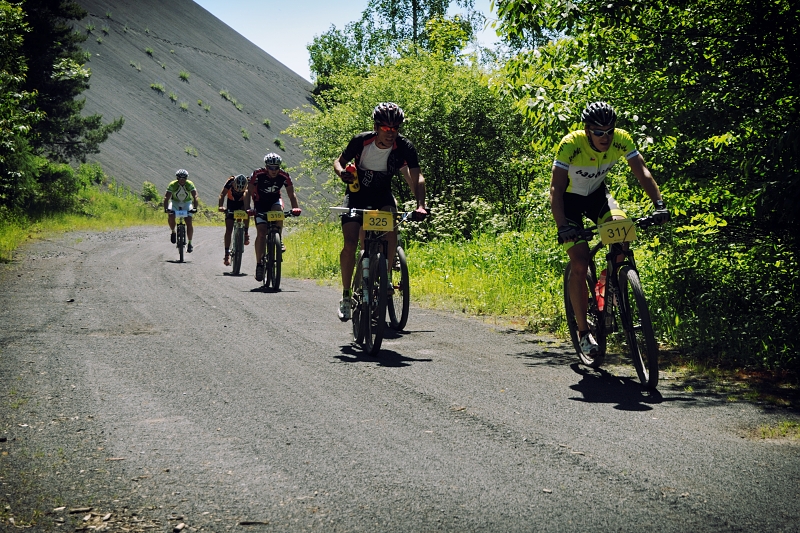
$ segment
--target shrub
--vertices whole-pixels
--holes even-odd
[[[148,48],[145,49],[145,51],[147,55],[152,57],[154,52],[153,49],[148,47]]]
[[[185,82],[188,82],[190,75],[187,71],[183,70],[179,72],[179,75],[180,79]]]
[[[247,129],[242,128],[241,131],[242,136],[245,140],[249,140],[249,133]]]
[[[165,90],[163,84],[157,83],[152,83],[150,86],[151,88],[160,94],[163,94]]]
[[[285,150],[284,142],[280,138],[276,138],[274,141],[274,144],[279,147],[282,151],[286,151]]]
[[[141,196],[144,201],[152,202],[156,202],[160,199],[160,195],[156,185],[148,181],[143,182],[142,192]]]
[[[87,34],[90,34],[95,28],[95,26],[91,23],[90,23],[86,25],[86,30]]]
[[[270,128],[271,122],[269,119],[265,118],[263,121],[263,125],[267,127],[268,128]]]
[[[188,112],[188,104],[185,102],[181,102],[179,106],[182,111]]]
[[[197,149],[190,145],[185,147],[185,151],[186,153],[195,157],[198,157],[199,153]]]
[[[176,102],[178,97],[177,96],[174,92],[170,92],[169,94],[169,98],[173,103]]]

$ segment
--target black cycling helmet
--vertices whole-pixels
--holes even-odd
[[[275,153],[269,153],[264,156],[264,162],[265,166],[280,166],[282,162],[281,156]]]
[[[601,127],[606,127],[615,123],[617,116],[613,108],[605,102],[598,101],[588,104],[581,114],[581,120],[585,123]]]
[[[242,192],[246,190],[248,183],[247,179],[244,175],[240,174],[234,178],[233,188],[238,192]]]
[[[389,126],[398,127],[404,122],[404,112],[397,104],[390,102],[384,102],[378,104],[374,109],[372,114],[373,122],[377,124]]]
[[[184,169],[178,169],[175,174],[177,178],[188,178],[188,172]]]

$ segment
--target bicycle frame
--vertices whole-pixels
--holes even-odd
[[[575,319],[571,316],[572,310],[567,288],[569,265],[565,271],[565,303],[570,333],[581,361],[591,367],[597,368],[601,365],[605,354],[607,335],[618,331],[620,324],[624,332],[639,379],[646,388],[655,388],[658,380],[658,349],[653,330],[648,307],[642,288],[633,252],[628,246],[629,239],[626,235],[611,239],[609,245],[599,241],[590,248],[589,270],[587,278],[589,295],[587,321],[595,334],[598,346],[597,353],[585,354],[577,344]],[[597,278],[596,254],[607,245],[605,295],[602,299],[596,293],[595,282]],[[604,227],[593,226],[579,232],[580,236],[588,242]],[[637,226],[644,229],[655,224],[651,216],[631,221]],[[603,309],[598,308],[604,299]]]

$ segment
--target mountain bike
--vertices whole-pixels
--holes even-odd
[[[582,363],[593,368],[599,368],[603,363],[606,352],[608,336],[619,331],[620,327],[624,333],[638,378],[644,387],[653,389],[657,386],[659,374],[658,361],[658,348],[649,311],[632,250],[626,248],[625,244],[636,240],[636,227],[644,229],[655,225],[652,215],[635,220],[625,219],[612,221],[580,231],[580,236],[588,242],[598,233],[602,240],[591,247],[590,254],[591,259],[586,276],[587,289],[589,297],[587,319],[590,331],[599,346],[594,355],[584,353],[580,347],[578,328],[569,294],[570,264],[566,266],[564,273],[564,301],[568,327],[573,345]],[[605,246],[609,246],[606,256],[606,278],[604,292],[597,282],[596,253]]]
[[[273,290],[279,290],[281,279],[281,268],[283,248],[281,236],[281,230],[278,223],[288,216],[294,216],[291,210],[285,212],[281,211],[269,211],[256,214],[267,221],[268,225],[266,240],[265,252],[260,261],[264,268],[264,276],[262,282],[262,289],[268,289],[271,285]]]
[[[245,222],[248,218],[247,212],[244,210],[233,210],[234,223],[232,245],[231,249],[232,263],[232,275],[239,275],[240,273],[242,259],[244,248]]]
[[[388,269],[390,290],[390,297],[387,302],[389,319],[389,324],[392,329],[399,331],[403,329],[407,323],[409,312],[410,303],[409,278],[407,262],[404,250],[401,242],[400,235],[398,235],[398,242],[395,257],[394,264],[391,269]],[[395,219],[395,228],[404,222],[410,220],[413,212],[405,212],[401,213],[397,213]]]
[[[167,210],[167,214],[174,214],[176,218],[176,246],[179,251],[179,262],[184,262],[184,249],[187,243],[186,234],[186,227],[184,219],[191,213],[194,213],[198,210],[193,208],[188,210],[184,209],[172,210]]]
[[[383,236],[392,229],[394,213],[387,211],[338,207],[330,207],[332,212],[354,217],[361,214],[364,233],[363,247],[359,253],[351,286],[352,329],[354,342],[363,348],[370,355],[378,354],[382,341],[387,307],[388,274],[387,269],[388,242]]]

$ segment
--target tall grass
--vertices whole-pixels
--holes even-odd
[[[10,262],[16,249],[28,239],[43,238],[68,231],[92,230],[105,231],[127,226],[147,224],[159,224],[165,221],[160,205],[155,208],[151,205],[143,202],[139,196],[125,187],[110,184],[108,185],[90,186],[78,193],[77,207],[69,212],[52,213],[33,217],[23,214],[0,211],[0,262]]]
[[[497,236],[485,234],[463,242],[440,241],[424,243],[412,242],[404,246],[408,261],[412,301],[418,305],[476,315],[497,315],[522,322],[527,329],[535,331],[560,331],[564,329],[562,280],[563,252],[546,241],[547,236],[516,232]],[[338,286],[340,279],[339,255],[342,245],[342,236],[339,223],[311,223],[292,231],[285,231],[287,246],[293,251],[285,256],[283,268],[287,276],[318,279]]]

